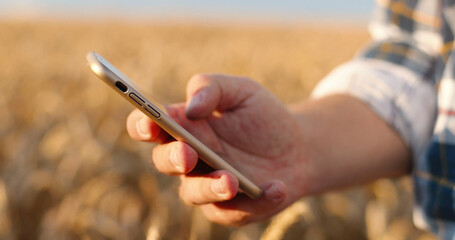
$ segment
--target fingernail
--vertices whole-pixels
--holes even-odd
[[[204,91],[200,91],[194,95],[189,103],[186,108],[186,112],[187,114],[191,114],[194,110],[196,108],[201,105],[202,102],[203,104],[204,94],[205,96]]]
[[[269,199],[275,202],[280,202],[283,200],[284,196],[284,191],[280,187],[275,184],[270,184],[264,191],[265,194],[267,199]]]
[[[217,194],[220,195],[225,195],[227,192],[226,188],[225,188],[223,183],[221,179],[219,179],[217,180],[213,182],[212,181],[211,187],[212,191]]]
[[[151,134],[149,122],[147,118],[145,117],[144,117],[138,121],[137,124],[137,129],[140,136],[147,139],[151,137]]]
[[[171,150],[170,157],[170,161],[173,166],[178,172],[183,173],[184,170],[179,156],[180,156],[178,149],[175,148]]]

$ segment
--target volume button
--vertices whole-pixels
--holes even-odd
[[[129,96],[131,99],[132,99],[142,107],[143,105],[143,103],[145,103],[142,99],[135,94],[134,93],[130,93]]]
[[[154,109],[154,108],[149,105],[145,106],[145,109],[156,118],[159,119],[161,116],[159,112]]]

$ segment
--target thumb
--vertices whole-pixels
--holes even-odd
[[[186,114],[188,118],[193,119],[205,118],[211,115],[215,110],[222,111],[233,109],[239,106],[243,102],[254,94],[258,90],[260,89],[260,85],[252,80],[244,77],[240,77],[216,74],[198,74],[191,78],[187,85],[187,101]]]

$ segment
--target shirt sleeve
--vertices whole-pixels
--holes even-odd
[[[434,63],[442,41],[439,31],[438,10],[438,1],[407,1],[415,5],[410,6],[404,1],[377,1],[378,3],[373,20],[369,28],[372,38],[371,44],[351,61],[340,66],[334,70],[317,85],[312,94],[312,98],[319,98],[334,94],[346,94],[357,98],[371,107],[373,111],[397,131],[416,157],[424,148],[430,138],[436,115],[436,98],[435,79],[437,78]],[[414,11],[419,8],[419,12]],[[425,9],[422,13],[420,9]]]

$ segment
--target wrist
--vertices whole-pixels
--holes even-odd
[[[317,134],[318,125],[321,123],[316,120],[322,116],[322,114],[318,108],[313,108],[311,100],[307,101],[304,101],[290,105],[288,105],[288,109],[292,115],[296,123],[296,127],[295,131],[299,134],[299,140],[297,146],[295,146],[301,150],[300,158],[296,161],[299,162],[299,167],[293,168],[294,175],[298,176],[295,184],[298,188],[296,199],[320,192],[321,186],[320,186],[324,180],[323,178],[317,176],[321,171],[316,163],[316,159],[315,155],[317,155],[316,151],[318,148],[314,145]]]
[[[352,97],[345,95],[332,95],[324,98],[305,101],[289,106],[289,110],[295,119],[301,136],[300,147],[303,151],[301,162],[301,196],[318,193],[329,190],[339,188],[362,184],[383,177],[396,177],[408,172],[410,164],[410,151],[397,133],[371,110],[367,105]]]

